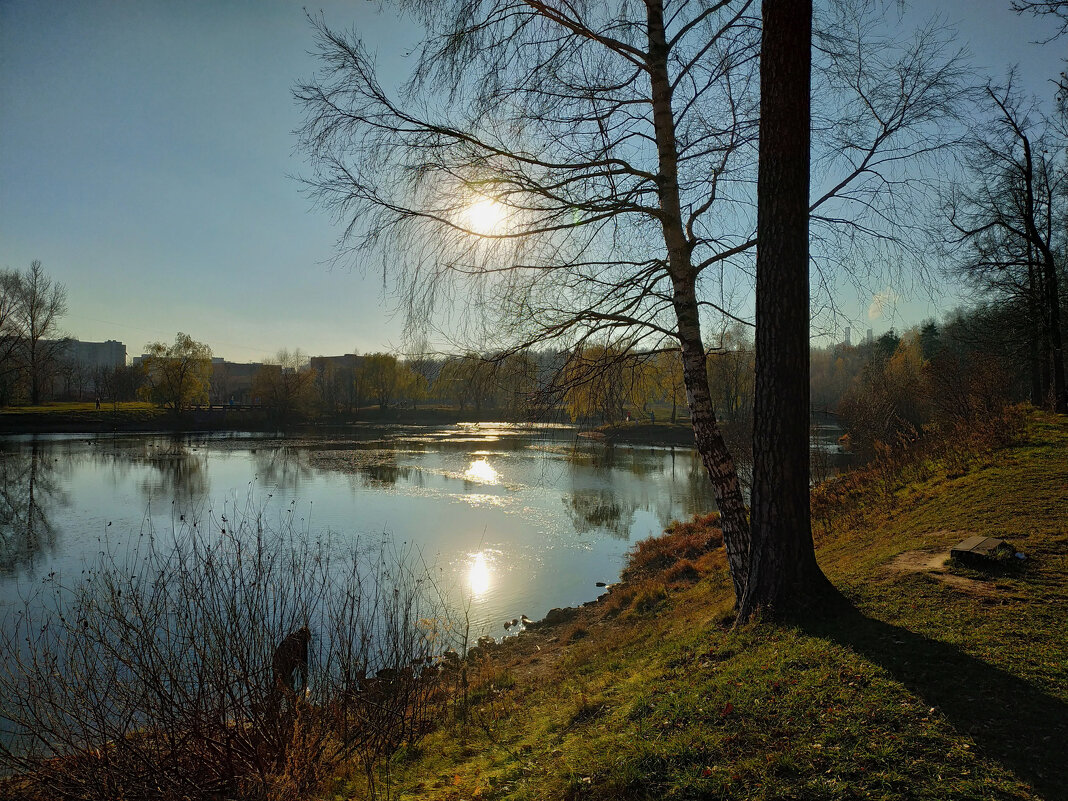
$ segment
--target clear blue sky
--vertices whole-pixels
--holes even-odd
[[[148,340],[170,340],[179,329],[209,344],[216,354],[237,361],[257,360],[287,346],[315,355],[382,349],[401,342],[400,323],[389,316],[380,272],[328,268],[337,231],[323,213],[312,211],[292,176],[303,171],[302,156],[294,151],[299,112],[290,93],[295,82],[314,73],[313,37],[300,2],[261,0],[0,0],[0,267],[23,269],[35,258],[68,289],[70,312],[63,322],[69,333],[83,340],[119,339],[134,356]],[[1020,63],[1027,83],[1037,91],[1060,70],[1065,41],[1041,47],[1029,43],[1044,36],[1043,23],[1011,14],[1008,0],[955,0],[917,4],[917,11],[939,10],[948,21],[956,22],[978,65],[998,77],[1010,63]],[[412,32],[390,9],[364,0],[312,4],[334,28],[357,25],[389,74],[401,75]],[[897,300],[898,318],[885,314],[867,323],[870,297],[845,300],[858,328],[908,324],[939,309],[923,300]]]

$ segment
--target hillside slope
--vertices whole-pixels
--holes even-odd
[[[471,658],[468,703],[455,699],[455,717],[392,763],[388,786],[402,798],[461,799],[779,799],[1005,799],[1068,799],[1068,419],[1034,414],[1015,445],[998,449],[959,447],[867,473],[815,493],[820,564],[856,606],[856,614],[800,626],[763,624],[730,628],[730,585],[719,554],[662,560],[664,553],[689,543],[707,524],[680,526],[663,542],[637,550],[627,582],[594,605],[554,615],[557,619]],[[973,534],[1006,538],[1029,558],[1009,559],[985,573],[942,563],[949,546]],[[359,779],[339,783],[337,798],[361,797]]]

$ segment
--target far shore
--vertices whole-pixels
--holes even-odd
[[[408,408],[364,408],[349,414],[323,416],[300,422],[279,420],[263,408],[244,406],[213,406],[188,409],[179,414],[145,403],[100,403],[57,403],[0,408],[0,435],[67,433],[73,434],[127,433],[257,432],[302,433],[335,432],[354,425],[411,426],[443,426],[503,422],[538,424],[557,421],[516,419],[513,411],[497,409],[462,409],[444,407]],[[603,425],[591,428],[586,424],[575,425],[579,436],[604,443],[693,446],[693,432],[688,422],[676,423],[643,421]]]
[[[693,448],[694,442],[693,429],[689,423],[626,422],[601,426],[591,431],[581,433],[579,435],[609,443],[689,446]]]

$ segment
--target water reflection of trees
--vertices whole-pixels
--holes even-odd
[[[10,572],[32,563],[38,555],[56,548],[57,532],[50,518],[55,507],[69,504],[69,498],[63,488],[56,461],[34,444],[28,450],[0,454],[0,572]]]
[[[207,467],[207,454],[202,449],[203,443],[189,441],[185,437],[178,436],[170,438],[153,437],[149,438],[129,437],[91,441],[91,449],[65,453],[63,459],[72,465],[83,460],[90,460],[95,470],[111,470],[113,484],[123,484],[132,470],[150,468],[139,484],[139,489],[149,502],[160,496],[170,497],[174,500],[195,501],[206,496],[210,489]]]
[[[350,449],[297,447],[272,445],[265,448],[257,448],[250,451],[259,481],[263,484],[293,492],[322,472],[347,474],[356,477],[362,485],[383,487],[395,485],[399,480],[409,481],[420,472],[413,467],[397,465],[395,452],[387,448]]]
[[[682,495],[673,499],[684,511],[684,517],[690,517],[696,514],[706,514],[716,509],[714,497],[707,473],[696,453],[687,450],[684,457],[678,455],[673,447],[671,456],[674,492]]]
[[[272,487],[280,491],[295,492],[305,483],[314,477],[317,471],[312,462],[312,451],[306,448],[270,444],[265,447],[257,447],[249,450],[258,482],[262,485]]]
[[[417,472],[414,468],[407,466],[401,466],[395,463],[381,463],[362,466],[357,470],[368,486],[394,486],[398,481],[403,480],[407,482],[411,480],[413,473]]]
[[[675,517],[686,519],[697,513],[703,514],[715,509],[714,498],[703,467],[693,451],[685,448],[655,449],[609,447],[576,451],[569,459],[572,491],[563,497],[563,505],[577,532],[603,531],[615,537],[629,538],[636,514],[640,509],[654,514],[664,527]],[[588,486],[590,474],[597,476],[596,486]]]
[[[609,488],[577,488],[562,498],[566,511],[577,533],[583,534],[595,531],[605,531],[615,538],[629,539],[632,520],[638,505],[632,497],[620,495],[616,490]]]
[[[194,502],[207,496],[210,490],[210,482],[207,471],[207,454],[190,449],[184,440],[176,438],[168,441],[152,443],[138,454],[131,454],[132,460],[150,467],[151,471],[141,482],[141,492],[150,501],[158,496],[169,497],[176,501]]]
[[[662,449],[644,448],[606,443],[577,443],[565,456],[572,465],[590,468],[602,473],[618,470],[624,470],[638,477],[664,472],[664,454]]]

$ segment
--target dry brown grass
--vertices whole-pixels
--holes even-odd
[[[723,542],[718,513],[699,515],[687,522],[673,522],[661,536],[647,539],[637,543],[630,552],[622,577],[627,582],[661,575],[669,583],[690,583],[719,565],[722,561],[721,549]]]
[[[898,502],[897,492],[908,484],[925,481],[936,473],[945,472],[952,478],[960,477],[981,464],[988,455],[1020,440],[1027,419],[1024,409],[1018,406],[1007,406],[976,419],[951,421],[903,436],[893,443],[875,442],[870,459],[865,465],[818,484],[811,493],[811,511],[817,545],[834,526],[856,527],[863,524],[872,513],[881,514],[888,510],[893,511]]]

